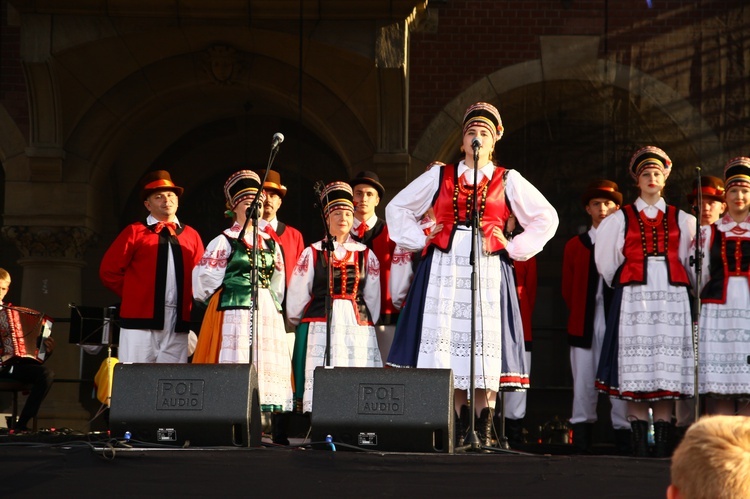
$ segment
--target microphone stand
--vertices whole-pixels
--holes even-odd
[[[331,329],[332,313],[332,303],[331,296],[332,292],[333,266],[333,253],[335,249],[335,238],[331,235],[327,222],[326,224],[325,209],[322,203],[319,201],[324,187],[320,181],[314,185],[317,198],[315,205],[319,207],[325,234],[321,245],[324,255],[328,255],[327,261],[323,261],[323,265],[327,267],[327,293],[325,299],[326,337],[326,342],[324,356],[324,367],[331,367],[330,358]]]
[[[250,206],[246,210],[246,217],[242,228],[238,237],[238,244],[246,245],[244,238],[248,224],[252,219],[252,245],[250,248],[250,255],[251,267],[250,271],[251,293],[250,320],[249,351],[249,358],[248,363],[252,365],[254,356],[253,353],[253,347],[257,348],[257,342],[255,336],[256,330],[258,306],[257,305],[259,281],[258,260],[259,251],[258,247],[258,236],[259,232],[258,221],[262,208],[260,205],[260,195],[268,175],[268,173],[279,149],[279,143],[274,141],[269,157],[268,163],[259,187],[254,196]]]
[[[478,452],[484,451],[484,447],[476,434],[475,415],[476,404],[475,397],[475,376],[476,332],[476,310],[477,276],[476,268],[477,264],[478,214],[477,205],[479,148],[481,144],[475,139],[472,144],[473,152],[473,163],[474,174],[472,206],[470,212],[471,236],[470,264],[472,268],[471,275],[471,310],[470,333],[471,342],[470,355],[470,377],[469,400],[470,426],[462,449]]]
[[[478,193],[478,172],[479,150],[481,143],[476,139],[472,142],[474,169],[473,195],[472,204],[470,212],[471,234],[470,264],[472,268],[471,275],[471,322],[470,377],[469,401],[470,423],[469,431],[464,441],[464,445],[458,449],[476,452],[498,452],[516,454],[520,454],[519,452],[501,447],[486,446],[482,444],[476,432],[475,417],[476,402],[475,397],[476,388],[475,384],[476,342],[477,338],[476,323],[476,296],[478,289],[477,273],[479,244],[478,245],[479,233]],[[485,397],[487,389],[485,385]]]
[[[694,304],[693,308],[692,337],[692,345],[694,356],[694,415],[695,421],[699,421],[700,413],[699,374],[699,325],[701,304],[700,297],[702,273],[703,250],[702,246],[703,240],[701,228],[701,212],[703,208],[701,181],[701,168],[696,166],[697,180],[696,208],[694,210],[696,213],[696,225],[695,248],[694,254],[690,258],[690,262],[695,268]]]
[[[478,212],[477,208],[478,182],[478,172],[479,148],[477,144],[473,142],[473,167],[474,171],[473,184],[473,195],[470,220],[471,226],[471,239],[470,264],[472,268],[471,275],[471,312],[470,331],[471,342],[470,355],[470,398],[469,402],[470,422],[470,429],[468,437],[468,445],[470,450],[475,451],[482,451],[482,446],[476,433],[475,422],[476,417],[475,412],[476,405],[475,398],[475,365],[476,343],[477,336],[476,331],[476,294],[478,288],[476,266],[477,268],[477,256],[478,246],[477,242],[478,232]]]

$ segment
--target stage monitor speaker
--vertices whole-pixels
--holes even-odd
[[[118,363],[114,368],[110,415],[110,428],[113,438],[123,438],[126,432],[130,432],[132,440],[165,445],[186,446],[219,446],[256,447],[261,445],[261,424],[256,367],[246,364],[128,364]]]
[[[311,418],[311,435],[315,448],[326,448],[320,445],[330,435],[334,443],[345,444],[337,446],[336,450],[345,450],[347,446],[377,451],[398,452],[433,452],[452,453],[454,449],[453,373],[451,369],[421,369],[325,367],[319,367],[314,370],[313,407]]]

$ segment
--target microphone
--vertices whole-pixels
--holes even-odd
[[[272,148],[273,149],[274,149],[278,148],[280,144],[284,141],[284,135],[278,132],[273,135]]]
[[[482,146],[482,142],[481,138],[477,137],[475,137],[472,141],[472,146],[473,150],[477,150]]]

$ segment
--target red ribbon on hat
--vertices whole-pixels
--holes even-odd
[[[159,179],[149,183],[144,186],[144,190],[152,190],[156,189],[160,187],[168,187],[173,188],[177,186],[169,180],[165,179]]]
[[[161,221],[156,224],[155,230],[154,228],[155,233],[159,234],[164,228],[167,228],[169,232],[172,236],[176,236],[177,223],[173,222],[161,222]]]

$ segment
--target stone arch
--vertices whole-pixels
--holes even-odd
[[[515,90],[532,85],[553,84],[557,81],[578,81],[591,83],[594,88],[613,87],[630,93],[647,102],[646,109],[649,113],[661,113],[678,129],[681,142],[675,143],[685,164],[718,165],[723,164],[723,150],[719,139],[697,109],[674,90],[665,84],[634,68],[607,61],[600,60],[591,65],[553,75],[546,74],[541,60],[534,60],[501,69],[480,79],[446,105],[428,126],[415,148],[412,157],[415,161],[410,172],[412,178],[421,172],[422,165],[440,157],[456,156],[453,150],[460,141],[461,122],[465,108],[469,103],[483,100],[493,103],[504,102],[500,107],[507,135],[523,127],[529,121],[538,118],[539,109],[533,110],[530,116],[515,112],[514,117],[524,118],[516,122],[505,120],[504,108],[510,104],[502,98]],[[674,144],[674,131],[656,130],[653,138],[662,137]],[[628,78],[620,78],[624,73]]]
[[[51,123],[37,125],[41,129],[60,129],[65,154],[59,176],[63,184],[78,184],[85,193],[85,204],[80,197],[69,198],[66,213],[77,213],[80,225],[99,231],[102,226],[117,225],[133,196],[133,188],[144,171],[162,159],[162,153],[183,137],[214,123],[235,123],[238,130],[249,114],[252,125],[250,150],[258,153],[246,159],[253,167],[264,167],[271,136],[283,125],[293,130],[277,159],[288,159],[296,139],[320,153],[316,155],[297,146],[294,163],[302,166],[304,158],[318,158],[319,165],[304,164],[304,175],[318,175],[321,179],[347,178],[352,170],[369,168],[378,149],[378,111],[368,104],[377,93],[379,73],[372,63],[371,32],[357,43],[347,45],[312,37],[305,41],[301,74],[299,70],[297,34],[239,27],[226,28],[218,38],[214,30],[180,26],[161,30],[128,33],[106,32],[102,38],[80,38],[52,54],[44,63],[56,77],[29,83],[38,86],[59,85],[53,92],[64,97],[55,110],[36,109],[32,114]],[[190,181],[199,186],[203,177],[211,177],[211,171],[190,171]],[[212,66],[222,54],[230,58],[229,66]],[[334,69],[320,62],[332,58],[338,61]],[[252,105],[249,113],[244,109],[249,101]],[[287,172],[298,173],[294,167]]]
[[[595,176],[617,180],[627,202],[632,202],[637,194],[626,171],[627,162],[635,147],[647,141],[663,144],[676,166],[669,178],[665,196],[668,202],[687,209],[685,195],[695,174],[692,166],[700,165],[711,174],[721,175],[721,167],[726,159],[719,139],[697,110],[685,99],[667,85],[631,68],[604,61],[572,66],[570,71],[549,71],[541,59],[501,69],[481,79],[457,96],[440,111],[419,139],[413,151],[409,177],[414,178],[422,172],[425,164],[433,160],[454,161],[458,159],[463,114],[467,105],[479,100],[499,105],[506,132],[496,148],[502,164],[517,169],[546,196],[558,212],[560,225],[555,236],[537,257],[538,277],[535,311],[533,321],[533,383],[535,387],[561,386],[561,374],[569,372],[563,317],[567,317],[567,311],[559,290],[565,242],[588,228],[592,220],[581,207],[580,194]],[[593,102],[595,113],[576,112],[575,106]],[[587,143],[586,133],[598,143]]]
[[[577,193],[582,192],[587,182],[594,178],[609,178],[618,182],[626,200],[634,200],[637,194],[625,167],[635,148],[651,143],[661,145],[670,155],[675,164],[664,195],[669,202],[687,210],[685,195],[697,174],[695,166],[701,168],[699,173],[721,176],[726,154],[719,138],[693,105],[667,85],[633,68],[602,60],[587,64],[571,65],[570,69],[549,71],[542,60],[534,60],[499,70],[477,81],[445,106],[431,122],[413,149],[409,178],[414,178],[422,172],[425,164],[435,160],[458,161],[462,118],[467,104],[482,100],[498,105],[506,131],[495,151],[504,165],[517,169],[545,194],[559,212],[561,225],[552,247],[585,228],[591,222],[580,208]],[[560,143],[545,135],[554,133],[555,127],[569,141]],[[585,143],[585,133],[595,137],[594,142]],[[586,113],[587,105],[594,111]]]

